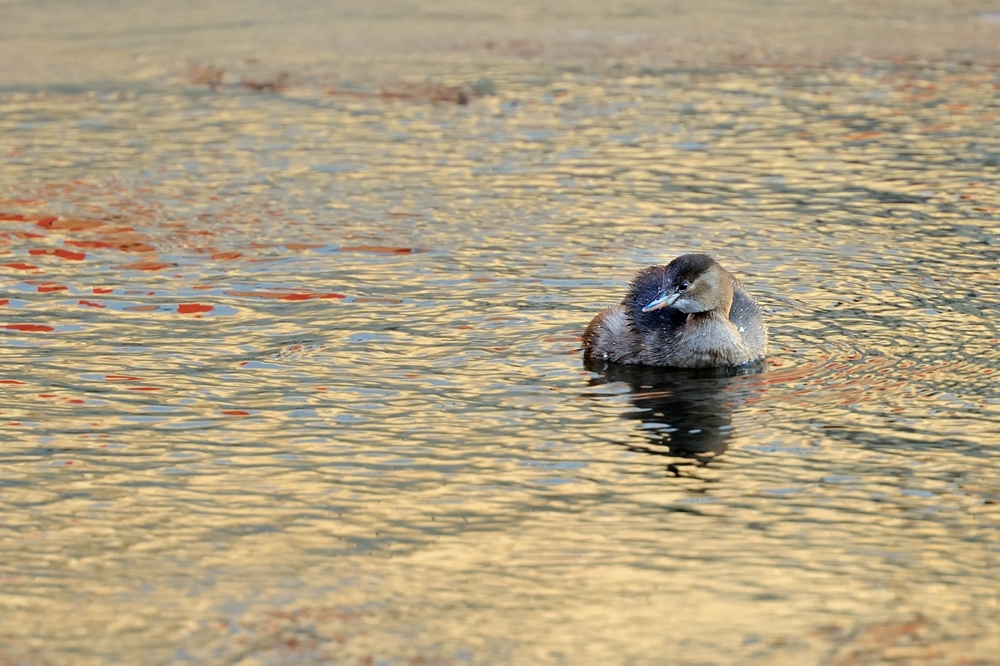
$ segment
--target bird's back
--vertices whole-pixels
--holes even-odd
[[[767,335],[761,308],[754,297],[748,293],[739,281],[733,277],[734,289],[734,298],[729,314],[729,319],[737,328],[742,335],[746,345],[759,359],[767,355]]]

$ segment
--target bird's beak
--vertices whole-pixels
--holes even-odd
[[[656,298],[648,303],[642,308],[642,312],[650,312],[661,308],[670,306],[679,298],[680,294],[679,292],[675,292],[671,293],[661,292]]]

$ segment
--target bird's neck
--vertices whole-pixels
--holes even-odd
[[[691,314],[689,317],[708,318],[719,317],[727,320],[734,300],[734,291],[733,278],[728,274],[720,270],[721,275],[715,276],[714,285],[714,297],[713,302],[709,303],[712,307],[710,309],[700,312]]]

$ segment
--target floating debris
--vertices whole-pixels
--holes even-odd
[[[285,72],[280,72],[277,76],[272,79],[259,80],[255,79],[245,78],[239,83],[242,87],[261,92],[283,92],[291,87],[291,77],[289,73]]]
[[[211,65],[204,66],[196,63],[191,63],[188,70],[187,77],[188,82],[197,85],[208,85],[213,91],[223,84],[223,79],[225,74],[225,70]]]
[[[494,92],[495,88],[490,81],[488,86],[480,81],[476,81],[473,85],[452,86],[429,82],[398,82],[385,85],[378,92],[337,88],[327,88],[327,94],[344,96],[407,100],[429,102],[441,102],[465,105],[472,100]]]
[[[223,87],[240,87],[261,92],[284,92],[292,86],[292,76],[287,72],[282,71],[272,77],[253,77],[245,76],[236,83],[226,83],[226,70],[212,65],[203,65],[194,62],[188,68],[186,79],[192,85],[208,85],[213,91]],[[231,82],[235,77],[230,77]]]

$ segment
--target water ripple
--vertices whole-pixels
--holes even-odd
[[[493,92],[455,104],[430,95],[342,94],[306,84],[282,94],[167,84],[106,94],[21,90],[0,92],[0,387],[3,604],[13,625],[11,655],[29,654],[36,637],[50,660],[219,663],[353,662],[384,653],[387,663],[557,663],[578,655],[583,636],[592,664],[684,653],[683,662],[852,663],[844,655],[905,647],[901,635],[982,657],[997,634],[992,535],[1000,523],[997,459],[1000,284],[995,81],[987,70],[868,64],[856,67],[588,71],[511,63],[488,73]],[[634,271],[686,251],[708,251],[739,276],[764,305],[774,350],[765,367],[742,373],[673,373],[582,366],[579,334],[598,309],[619,299]],[[644,630],[684,607],[685,620],[666,634]],[[455,87],[483,76],[454,65]]]

